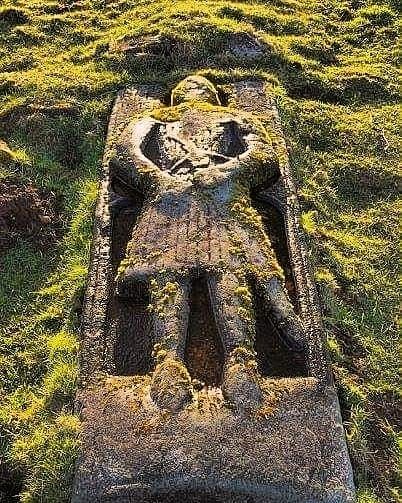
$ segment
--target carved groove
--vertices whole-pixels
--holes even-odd
[[[190,301],[190,313],[188,335],[186,345],[185,357],[186,365],[192,377],[201,381],[208,386],[215,386],[220,385],[222,381],[223,363],[223,347],[217,329],[212,310],[205,277],[193,280]]]
[[[294,307],[296,313],[299,313],[299,306],[293,272],[289,254],[285,228],[283,217],[278,209],[271,205],[256,198],[254,198],[252,202],[262,218],[264,229],[269,238],[277,259],[285,274],[285,285],[288,296]]]
[[[149,302],[149,295],[141,285],[133,285],[131,292],[127,292],[127,296],[122,298],[114,294],[110,309],[110,334],[114,344],[113,350],[114,370],[115,375],[143,375],[151,370],[151,363],[152,344],[150,316],[147,309]],[[114,214],[112,220],[112,255],[113,275],[116,276],[118,266],[125,255],[126,248],[142,205],[142,199],[129,188],[117,180],[113,180],[113,189],[118,199],[115,201]]]
[[[150,317],[147,308],[148,303],[135,303],[133,299],[116,299],[116,313],[113,327],[115,342],[114,353],[115,373],[118,375],[143,375],[147,373],[151,370],[152,337],[151,336]]]
[[[308,372],[306,362],[306,355],[302,352],[295,351],[290,348],[283,342],[277,329],[264,308],[264,301],[254,289],[253,294],[254,308],[256,320],[256,329],[255,350],[257,354],[257,363],[260,374],[265,377],[308,377]]]
[[[302,352],[297,352],[286,346],[274,324],[264,308],[264,301],[255,289],[253,293],[254,307],[256,315],[256,336],[255,345],[258,367],[261,375],[268,377],[305,377],[309,375],[307,367],[306,355]],[[262,217],[264,229],[268,236],[279,263],[285,273],[285,285],[287,293],[296,312],[299,312],[299,308],[295,283],[289,254],[283,217],[278,209],[264,201],[254,198],[253,205]]]

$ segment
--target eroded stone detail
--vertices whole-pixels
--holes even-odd
[[[225,397],[239,407],[255,406],[261,401],[253,349],[255,324],[249,281],[255,283],[264,297],[266,309],[270,311],[282,335],[291,346],[302,350],[304,337],[302,323],[294,311],[285,291],[282,272],[258,214],[251,206],[249,192],[256,187],[264,188],[279,176],[277,157],[267,132],[258,120],[220,106],[216,91],[206,79],[189,77],[172,92],[173,106],[154,110],[150,116],[133,120],[124,130],[116,145],[116,150],[110,161],[111,175],[146,194],[143,210],[136,224],[117,278],[117,291],[125,296],[141,284],[151,291],[155,348],[158,363],[153,376],[151,395],[156,404],[171,410],[177,410],[191,400],[191,382],[183,363],[189,311],[189,291],[191,277],[201,273],[207,276],[208,288],[215,310],[215,316],[225,353],[225,374],[223,386]]]
[[[336,393],[326,363],[319,313],[298,219],[297,199],[277,110],[260,81],[242,81],[226,87],[229,106],[222,106],[217,88],[204,78],[192,75],[173,89],[170,106],[162,105],[165,90],[148,86],[123,91],[117,99],[109,128],[102,185],[97,211],[91,270],[84,309],[81,355],[81,387],[76,400],[83,421],[81,458],[77,464],[73,503],[179,503],[222,502],[277,503],[352,503],[354,495],[353,481]],[[282,215],[288,249],[287,286],[293,298],[290,302],[274,241],[269,239],[270,212],[263,217],[253,208],[250,194],[264,205],[269,202]],[[268,372],[274,346],[260,340],[274,333],[290,348],[284,365],[289,367],[297,354],[297,371],[276,367],[278,374]],[[213,360],[199,357],[206,351],[214,352]],[[144,355],[152,346],[154,359]],[[207,310],[199,305],[210,301]]]

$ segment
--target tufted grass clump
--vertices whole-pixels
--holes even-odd
[[[27,483],[27,488],[21,495],[21,502],[30,502],[41,501],[41,495],[45,492],[49,501],[59,501],[60,496],[65,493],[69,493],[72,480],[71,476],[78,451],[78,445],[79,420],[75,415],[60,413],[55,419],[48,422],[44,420],[25,435],[21,435],[14,443],[12,449],[12,458],[25,467],[29,476]]]
[[[313,269],[322,301],[328,345],[338,386],[360,503],[385,503],[397,501],[397,460],[398,374],[396,312],[398,296],[396,285],[398,202],[398,56],[395,49],[398,33],[397,19],[400,6],[395,0],[296,0],[250,1],[204,0],[106,1],[3,0],[0,10],[0,138],[16,156],[0,166],[0,180],[16,179],[53,193],[61,227],[52,243],[43,250],[32,238],[22,239],[0,256],[0,457],[17,481],[11,489],[0,484],[0,499],[8,500],[21,491],[23,502],[68,502],[79,428],[72,406],[78,372],[77,359],[79,318],[87,270],[97,184],[108,118],[116,92],[123,87],[148,82],[163,84],[169,92],[179,80],[195,72],[223,87],[234,80],[259,77],[269,84],[278,102],[303,210],[302,223],[309,240]],[[241,56],[240,43],[251,38],[265,52],[251,60]]]

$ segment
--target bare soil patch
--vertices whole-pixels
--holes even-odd
[[[56,211],[56,202],[54,194],[40,190],[30,183],[24,184],[16,180],[6,180],[0,182],[0,253],[4,252],[22,238],[29,238],[40,248],[44,248],[55,240],[60,222],[59,217]]]

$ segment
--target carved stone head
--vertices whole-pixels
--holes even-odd
[[[175,106],[185,102],[189,102],[200,101],[209,103],[213,105],[219,105],[221,104],[216,90],[209,80],[201,76],[195,75],[191,75],[179,83],[173,91],[171,101],[172,106]]]

